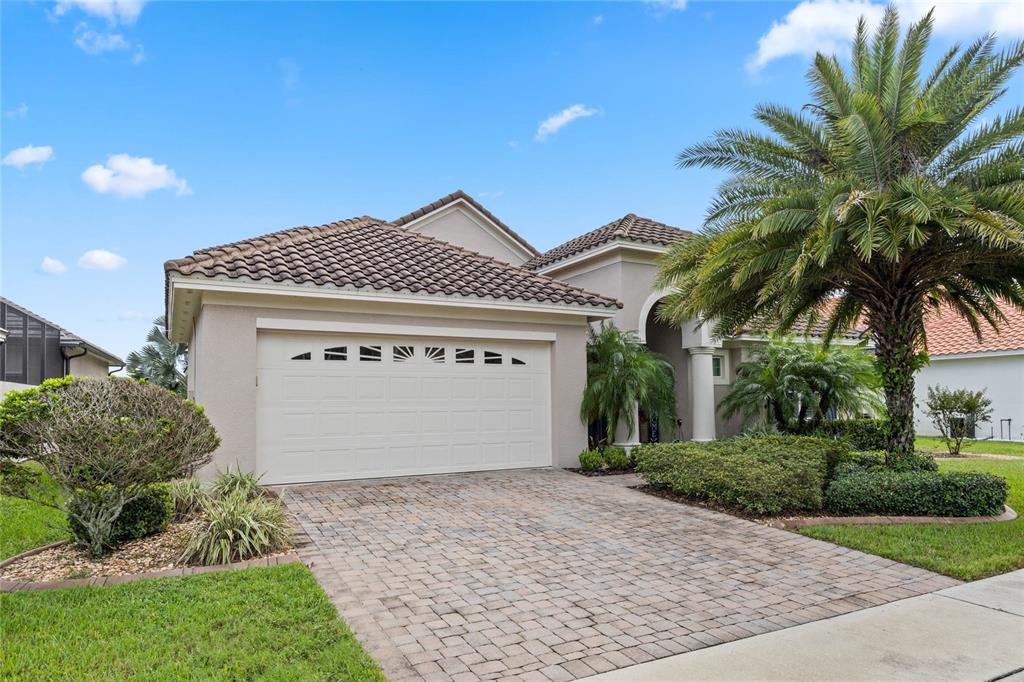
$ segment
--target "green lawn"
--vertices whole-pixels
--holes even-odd
[[[17,498],[0,496],[0,561],[32,548],[66,538],[68,535],[63,514],[55,509]],[[44,475],[43,481],[51,493],[57,491],[49,477]],[[38,468],[33,464],[24,465]]]
[[[974,580],[1024,567],[1024,516],[1013,521],[957,525],[829,526],[808,527],[799,531],[803,534],[966,580]],[[1024,515],[1024,461],[966,460],[940,460],[939,465],[942,471],[969,470],[988,472],[1005,477],[1010,483],[1009,505]]]
[[[178,680],[183,679],[236,680],[384,680],[382,673],[341,620],[308,569],[299,563],[282,566],[177,578],[154,579],[105,588],[86,587],[51,591],[0,594],[4,644],[0,653],[0,679]]]
[[[975,454],[988,454],[1024,456],[1024,442],[990,441],[965,441],[965,445],[962,449],[962,454],[970,455]],[[934,453],[947,454],[948,450],[943,439],[939,437],[927,436],[916,436],[915,445],[917,449]]]

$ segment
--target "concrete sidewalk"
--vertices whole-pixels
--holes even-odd
[[[998,679],[1019,679],[1024,665],[1024,570],[860,611],[613,671],[588,678],[589,682],[717,680],[732,681],[773,680],[967,680],[981,682]]]

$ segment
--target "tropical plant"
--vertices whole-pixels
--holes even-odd
[[[616,427],[621,421],[628,433],[633,433],[637,426],[637,407],[660,424],[674,424],[676,417],[676,405],[673,368],[669,362],[647,349],[634,332],[623,331],[608,323],[602,323],[599,330],[590,329],[587,350],[587,382],[581,405],[581,419],[588,424],[603,419],[607,425],[607,441],[613,442]]]
[[[239,465],[233,472],[230,465],[226,471],[218,474],[210,486],[210,495],[218,499],[233,496],[241,497],[245,499],[254,499],[261,496],[263,492],[260,483],[262,476],[247,471],[243,472]]]
[[[170,483],[170,490],[174,508],[174,515],[176,519],[183,519],[193,515],[200,511],[202,502],[209,495],[201,481],[194,477],[174,479]]]
[[[741,413],[746,423],[768,422],[780,432],[793,434],[812,433],[831,415],[857,415],[879,409],[881,405],[878,393],[879,381],[872,357],[862,346],[824,348],[815,344],[781,341],[773,341],[763,348],[756,350],[750,359],[738,365],[736,379],[729,392],[718,405],[725,419]]]
[[[35,461],[54,483],[47,486],[40,476],[31,481],[19,476],[17,488],[11,490],[4,479],[4,491],[63,511],[68,517],[74,540],[98,558],[115,542],[118,518],[127,507],[150,492],[153,484],[192,474],[198,467],[208,463],[220,441],[202,408],[160,387],[128,378],[100,379],[77,377],[71,380],[51,380],[38,387],[7,393],[0,406],[0,470],[11,470],[24,460]]]
[[[154,325],[147,336],[147,343],[140,350],[129,352],[126,361],[126,369],[132,378],[145,380],[168,389],[183,397],[186,395],[187,380],[186,375],[188,346],[184,343],[174,343],[169,340],[165,315],[154,319]]]
[[[967,437],[973,438],[974,430],[979,423],[991,421],[991,399],[986,397],[984,390],[976,391],[965,389],[950,389],[939,386],[927,386],[927,398],[925,404],[925,413],[939,431],[951,456],[959,456]]]
[[[889,7],[870,41],[865,20],[858,22],[849,72],[835,58],[818,54],[808,75],[813,99],[800,113],[779,105],[759,105],[754,115],[771,133],[726,130],[679,153],[679,166],[725,168],[734,174],[720,188],[706,219],[704,232],[675,246],[665,259],[658,283],[674,290],[660,308],[661,318],[673,323],[710,322],[721,336],[758,326],[784,333],[814,321],[826,321],[824,342],[863,319],[874,341],[891,428],[887,450],[890,463],[913,452],[914,374],[925,358],[924,316],[931,307],[946,304],[965,318],[979,335],[983,324],[997,328],[1005,319],[998,306],[999,299],[1024,310],[1024,107],[1017,106],[997,116],[987,112],[1006,92],[1006,82],[1024,60],[1024,42],[997,53],[993,34],[984,36],[965,49],[950,48],[924,78],[920,71],[934,22],[930,13],[909,28],[901,45],[897,12]]]
[[[206,565],[222,564],[246,559],[282,549],[288,546],[292,538],[292,530],[285,511],[279,500],[260,497],[250,499],[242,495],[229,495],[223,498],[208,497],[202,501],[204,520],[191,534],[181,558],[182,562]]]

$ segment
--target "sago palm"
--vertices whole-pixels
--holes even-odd
[[[673,424],[676,418],[676,406],[673,369],[669,362],[647,349],[634,332],[623,331],[610,324],[603,324],[599,330],[590,329],[587,350],[587,382],[581,405],[581,419],[587,423],[606,419],[608,443],[613,441],[616,427],[621,421],[629,434],[636,428],[636,406],[660,424]]]
[[[710,207],[702,235],[679,243],[667,256],[659,280],[675,291],[661,308],[663,318],[681,325],[695,319],[713,322],[719,335],[733,334],[766,319],[772,331],[786,333],[814,318],[827,320],[826,342],[861,319],[867,324],[876,347],[887,410],[893,426],[888,448],[891,461],[913,451],[914,374],[926,349],[923,320],[929,309],[947,303],[980,333],[982,324],[996,327],[1005,319],[997,307],[1000,298],[1024,310],[1024,107],[1015,107],[996,117],[984,113],[1006,93],[1005,84],[1024,59],[1022,42],[997,53],[994,36],[985,36],[965,49],[951,48],[923,78],[922,61],[932,30],[931,14],[909,27],[901,46],[897,12],[889,8],[870,41],[864,20],[858,23],[849,70],[835,58],[818,54],[808,75],[812,100],[800,113],[778,105],[759,105],[754,115],[768,133],[725,130],[679,154],[681,167],[706,166],[733,171]]]
[[[171,342],[166,333],[166,317],[160,316],[154,320],[154,324],[147,337],[147,343],[138,351],[132,351],[127,356],[126,368],[130,376],[137,379],[143,379],[168,389],[182,396],[186,395],[186,383],[185,368],[187,356],[187,344]]]

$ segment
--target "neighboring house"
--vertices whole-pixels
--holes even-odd
[[[578,414],[585,381],[588,326],[608,320],[637,333],[651,348],[665,355],[676,369],[680,423],[652,430],[642,418],[640,432],[617,437],[624,445],[652,439],[709,439],[738,432],[739,423],[722,423],[715,411],[747,349],[765,341],[757,334],[717,341],[706,326],[673,328],[654,319],[663,292],[653,289],[658,257],[690,232],[631,214],[544,253],[540,252],[461,190],[390,222],[365,216],[314,227],[299,227],[200,251],[165,264],[167,305],[171,341],[190,343],[188,393],[206,409],[223,439],[214,466],[237,465],[263,473],[268,484],[539,466],[576,466],[588,433]]]
[[[925,321],[929,362],[916,376],[917,432],[926,435],[939,435],[934,425],[923,413],[928,387],[939,385],[952,389],[985,390],[992,403],[992,422],[979,424],[974,435],[978,438],[993,438],[1003,440],[1024,440],[1024,314],[1007,304],[1000,307],[1008,321],[1001,324],[999,334],[983,324],[983,340],[978,339],[966,320],[950,309],[931,316]]]
[[[0,297],[0,392],[39,384],[45,379],[72,375],[103,377],[124,366],[123,360],[61,327],[5,298]]]

